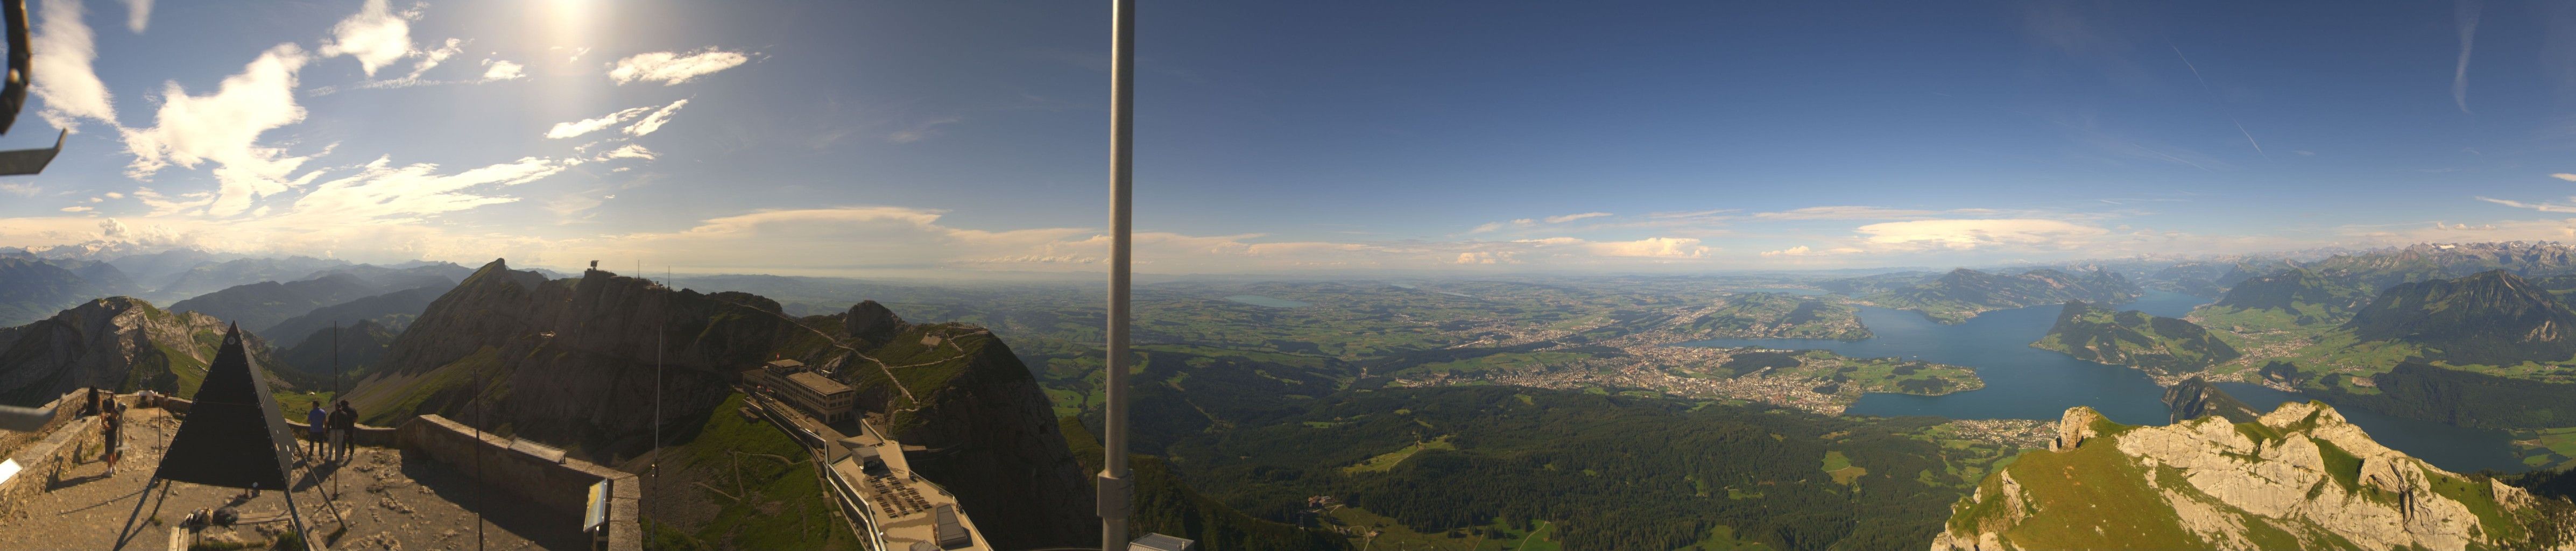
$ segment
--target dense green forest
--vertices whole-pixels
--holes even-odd
[[[1562,526],[1565,549],[1677,549],[1729,532],[1736,539],[1787,549],[1873,549],[1918,547],[1933,536],[1954,503],[2004,450],[2000,446],[1935,438],[1937,418],[1849,419],[1771,408],[1504,387],[1445,387],[1359,391],[1318,398],[1305,413],[1254,415],[1232,420],[1236,429],[1167,436],[1169,461],[1200,491],[1252,515],[1291,522],[1304,517],[1309,496],[1326,496],[1398,520],[1416,532],[1480,532],[1542,520]]]

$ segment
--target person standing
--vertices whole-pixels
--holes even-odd
[[[107,464],[106,475],[112,477],[115,473],[120,451],[121,414],[114,407],[113,398],[102,404],[100,416],[104,442],[103,457]]]
[[[347,400],[340,400],[329,415],[328,422],[330,430],[332,458],[336,460],[346,460],[350,452],[350,448],[354,441],[355,413]]]
[[[307,414],[307,422],[310,440],[307,458],[318,461],[323,457],[328,423],[328,413],[323,407],[323,401],[316,400]]]

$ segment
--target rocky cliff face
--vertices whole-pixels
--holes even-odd
[[[2201,377],[2195,376],[2167,388],[2162,399],[2169,409],[2169,422],[2175,423],[2207,416],[2217,416],[2234,423],[2253,422],[2261,415],[2256,410],[2221,390]]]
[[[2060,444],[2051,450],[2028,452],[1981,483],[1974,495],[1954,506],[1954,515],[1930,547],[1935,550],[2082,549],[2087,548],[2461,550],[2500,548],[2576,549],[2564,539],[2571,520],[2571,505],[2557,498],[2542,498],[2492,479],[2447,472],[2375,442],[2328,406],[2315,402],[2286,404],[2252,422],[2236,423],[2212,415],[2165,426],[2124,426],[2102,418],[2088,407],[2071,408],[2060,423]]]
[[[220,341],[226,325],[209,315],[161,310],[137,298],[112,297],[89,301],[32,324],[0,329],[0,403],[36,405],[76,388],[92,386],[130,391],[149,389],[189,396]],[[266,342],[245,334],[254,359],[265,364],[275,361]]]
[[[432,413],[554,444],[612,461],[650,449],[656,362],[663,364],[662,421],[668,427],[699,426],[729,394],[732,373],[774,358],[796,359],[825,370],[861,391],[860,408],[880,417],[901,441],[929,448],[911,459],[915,469],[960,497],[966,511],[1000,549],[1083,544],[1096,535],[1085,473],[1070,455],[1047,400],[1028,371],[999,339],[972,325],[907,325],[881,306],[865,302],[848,314],[791,319],[771,300],[745,293],[700,294],[595,270],[574,279],[549,281],[496,260],[435,301],[412,326],[393,341],[381,372],[360,385],[351,398],[371,420],[393,422],[404,416]],[[486,404],[478,411],[468,405],[478,394]]]
[[[2196,372],[2241,357],[2240,353],[2199,326],[2188,321],[2149,315],[2136,311],[2115,311],[2094,307],[2080,301],[2067,303],[2050,332],[2031,346],[2068,353],[2078,358],[2103,363],[2134,366],[2160,375]]]
[[[353,383],[380,364],[396,333],[381,326],[372,320],[361,320],[356,323],[338,328],[324,327],[312,332],[296,345],[278,353],[281,365],[271,366],[271,370],[290,369],[317,377],[328,377],[338,373],[348,383]]]

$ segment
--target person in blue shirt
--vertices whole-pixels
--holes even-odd
[[[308,450],[307,457],[313,459],[319,459],[323,457],[323,452],[326,440],[327,423],[329,414],[322,406],[322,402],[316,400],[307,414],[310,440]]]

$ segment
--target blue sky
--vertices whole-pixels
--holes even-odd
[[[1164,274],[1389,270],[1615,272],[1985,264],[2141,255],[2195,255],[2433,241],[2570,240],[2576,221],[2576,8],[2519,3],[2395,4],[1958,2],[1857,4],[1573,3],[1147,3],[1142,14],[1138,128],[1139,270]],[[35,0],[38,99],[1,145],[39,146],[58,123],[78,132],[46,174],[0,181],[0,246],[196,247],[253,254],[317,254],[363,261],[427,259],[570,267],[587,260],[672,266],[679,271],[838,275],[1096,271],[1105,249],[1107,11],[1099,2],[331,2],[263,4]]]

